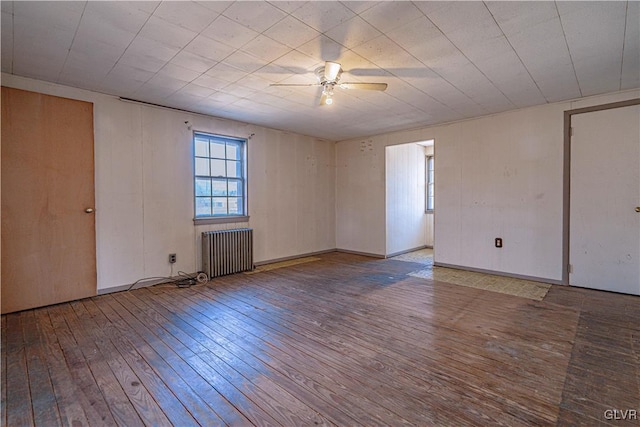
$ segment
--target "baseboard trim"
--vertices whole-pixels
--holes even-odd
[[[172,280],[178,280],[184,278],[180,276],[173,276],[171,277],[155,279],[143,280],[135,284],[134,289],[152,286],[163,283],[167,282],[171,279]],[[107,288],[98,289],[97,294],[98,296],[111,293],[125,291],[129,290],[129,288],[133,285],[131,283]],[[186,273],[190,275],[194,275],[197,273]]]
[[[336,252],[351,254],[364,256],[382,259],[386,258],[385,257],[384,255],[369,253],[365,252],[355,251],[344,249],[335,249]]]
[[[280,262],[296,259],[313,256],[318,255],[334,252],[337,250],[335,249],[329,249],[325,250],[312,252],[285,257],[268,260],[253,263],[256,266],[258,266]]]
[[[425,245],[418,247],[401,251],[386,255],[386,258],[389,258],[397,256],[411,252],[428,248],[432,248],[432,247]]]
[[[549,284],[559,285],[563,284],[561,280],[550,279],[546,278],[509,273],[499,271],[484,269],[470,267],[444,263],[434,262],[433,266],[440,267],[451,268],[456,269],[487,274],[512,278],[532,281]]]

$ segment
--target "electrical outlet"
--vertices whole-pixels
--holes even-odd
[[[497,248],[501,248],[503,247],[503,243],[502,238],[497,237],[496,239],[495,237],[495,247]]]
[[[176,263],[177,258],[175,253],[171,254],[169,254],[169,263]]]

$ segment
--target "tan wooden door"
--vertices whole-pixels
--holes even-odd
[[[1,196],[1,311],[7,313],[96,295],[95,214],[85,210],[94,208],[93,104],[85,102],[14,89],[2,87]]]

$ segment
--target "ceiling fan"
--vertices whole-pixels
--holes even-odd
[[[387,83],[371,83],[349,82],[340,83],[340,79],[343,71],[340,64],[335,62],[326,61],[325,65],[318,68],[314,71],[319,83],[311,84],[271,84],[270,86],[308,87],[317,86],[322,87],[322,93],[320,101],[320,105],[331,105],[333,102],[334,89],[337,87],[343,89],[356,89],[367,90],[384,91],[387,87]]]

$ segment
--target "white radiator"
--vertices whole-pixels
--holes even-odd
[[[246,228],[242,229],[238,229],[202,232],[202,270],[211,278],[251,270],[254,268],[253,261],[253,252],[252,229]]]

